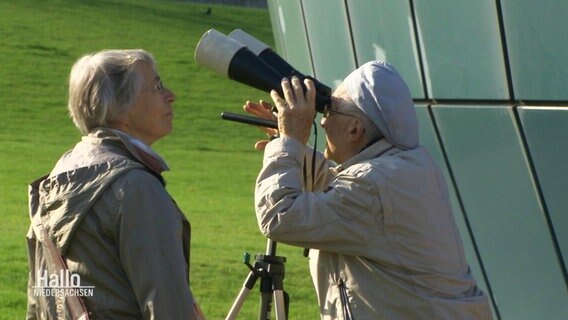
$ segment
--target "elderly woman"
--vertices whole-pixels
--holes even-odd
[[[75,63],[70,74],[68,107],[73,122],[84,136],[74,148],[63,155],[50,174],[35,181],[29,187],[31,225],[28,235],[30,270],[28,298],[28,319],[92,318],[98,319],[203,319],[189,286],[189,258],[190,224],[166,190],[162,172],[168,168],[163,159],[151,148],[152,144],[171,132],[175,95],[163,85],[152,56],[143,50],[107,50],[82,57]]]

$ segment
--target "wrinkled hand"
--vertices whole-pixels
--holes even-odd
[[[271,111],[272,106],[268,103],[261,100],[259,104],[251,101],[247,101],[243,107],[244,111],[251,114],[256,117],[272,120],[276,120],[276,118]],[[278,130],[276,129],[264,127],[259,127],[267,134],[268,138],[278,134]],[[255,150],[264,150],[266,145],[270,140],[260,140],[255,143]]]
[[[306,88],[306,94],[299,78],[294,76],[290,82],[287,78],[283,79],[281,84],[284,98],[280,97],[276,90],[272,90],[270,94],[278,111],[278,124],[280,136],[294,138],[305,144],[308,142],[310,134],[312,123],[316,113],[315,103],[316,92],[314,82],[308,79],[304,79],[304,83]]]

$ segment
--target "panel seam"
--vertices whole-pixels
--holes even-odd
[[[420,34],[418,30],[416,15],[415,9],[414,7],[413,0],[409,0],[410,15],[411,15],[413,27],[414,39],[413,39],[415,43],[419,62],[420,74],[422,85],[423,92],[425,100],[429,100],[429,96],[424,67],[424,63],[422,53]]]
[[[307,23],[305,17],[305,12],[303,2],[303,0],[300,0],[299,2],[301,13],[301,18],[303,22],[305,37],[306,35],[307,45],[312,73],[315,78],[317,78],[317,76],[314,62],[313,57],[310,41],[310,38],[308,30]]]
[[[495,3],[496,5],[497,15],[501,40],[502,53],[504,61],[505,71],[507,79],[507,85],[509,92],[509,96],[511,100],[515,100],[515,96],[514,89],[512,81],[512,75],[510,65],[506,36],[504,21],[503,13],[501,4],[501,0],[496,0]]]
[[[349,30],[349,35],[352,49],[353,53],[353,57],[355,65],[356,69],[357,68],[359,67],[359,63],[353,34],[353,30],[350,15],[348,0],[344,0],[344,6],[346,14],[348,28]]]
[[[466,105],[485,106],[489,105],[498,106],[508,106],[512,107],[521,106],[557,106],[561,107],[564,106],[568,107],[568,101],[560,100],[552,101],[554,100],[501,100],[479,99],[413,99],[415,104],[436,105],[442,104],[447,105]]]

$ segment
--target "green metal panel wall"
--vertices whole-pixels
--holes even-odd
[[[508,99],[509,97],[496,8],[493,0],[472,1],[468,0],[429,0],[427,1],[414,1],[416,21],[429,97],[437,99]]]
[[[310,0],[308,1],[302,1],[305,15],[312,18],[304,20],[309,36],[314,68],[316,77],[334,89],[356,66],[351,40],[345,5],[343,0]]]
[[[551,231],[556,235],[559,247],[562,253],[564,264],[568,264],[568,203],[566,196],[568,189],[568,151],[566,147],[568,134],[568,108],[548,107],[521,107],[518,111],[535,170],[550,217]]]
[[[568,33],[565,26],[568,9],[568,1],[498,0],[269,0],[272,12],[277,4],[283,13],[272,16],[295,20],[304,36],[285,37],[273,18],[275,38],[281,37],[286,50],[298,46],[309,51],[299,56],[285,50],[282,54],[297,66],[308,55],[315,77],[333,87],[356,66],[372,59],[383,59],[394,64],[406,80],[416,101],[420,127],[421,143],[427,147],[446,175],[457,224],[463,239],[468,261],[481,287],[491,295],[496,319],[568,319],[568,199],[565,195],[568,188],[568,91],[564,79],[568,73]]]
[[[308,75],[314,75],[313,68],[311,62],[308,40],[304,24],[304,18],[301,3],[297,1],[275,0],[268,0],[268,4],[270,12],[271,21],[273,26],[277,48],[283,57],[286,57],[287,61],[299,71]]]
[[[414,26],[408,1],[390,0],[367,1],[347,0],[350,20],[353,32],[353,38],[357,60],[359,65],[371,60],[383,60],[388,61],[395,65],[406,81],[413,97],[422,100],[425,96],[418,56],[417,42],[414,36]]]
[[[269,14],[270,20],[272,25],[278,27],[273,28],[273,33],[275,41],[275,46],[274,48],[276,52],[280,52],[283,56],[287,56],[290,63],[292,63],[292,57],[286,53],[285,48],[285,44],[286,42],[283,38],[283,30],[287,30],[285,26],[281,25],[280,16],[284,16],[284,10],[278,5],[277,0],[267,0],[267,5],[269,9]],[[305,63],[311,61],[305,57],[301,60]],[[308,51],[306,47],[306,54],[309,55],[309,49]],[[305,43],[307,44],[307,40]]]
[[[550,315],[552,319],[559,319],[568,314],[568,292],[551,237],[525,155],[512,108],[508,107],[434,106],[433,111],[464,206],[478,245],[494,295],[501,313],[511,319],[539,319],[544,314]]]
[[[519,99],[528,100],[568,100],[568,92],[565,78],[568,74],[568,30],[566,20],[568,16],[568,2],[559,0],[501,0],[503,8],[504,29],[507,41],[508,55],[510,63],[515,97]]]
[[[416,109],[419,122],[419,126],[420,144],[426,147],[431,155],[440,167],[446,179],[449,190],[450,198],[457,226],[458,226],[464,245],[467,260],[479,285],[485,292],[489,291],[481,265],[476,252],[474,241],[468,227],[455,187],[445,160],[444,154],[438,139],[436,129],[431,118],[429,107],[424,105],[416,105]]]

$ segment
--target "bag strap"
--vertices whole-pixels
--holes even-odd
[[[46,248],[48,253],[48,258],[52,263],[56,270],[54,271],[59,272],[63,271],[65,275],[69,273],[67,266],[63,257],[59,253],[56,248],[52,240],[49,236],[44,228],[42,226],[41,233],[42,241]],[[89,313],[87,310],[85,305],[80,296],[74,295],[64,295],[65,302],[71,314],[73,320],[89,320]]]

